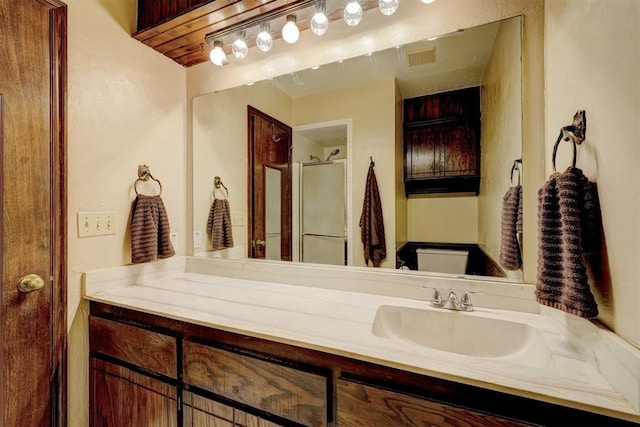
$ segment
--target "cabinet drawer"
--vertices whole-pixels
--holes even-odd
[[[339,379],[337,383],[337,393],[338,425],[342,427],[347,426],[409,426],[426,425],[472,427],[476,426],[507,427],[524,426],[529,425],[499,417],[408,395],[350,381]]]
[[[89,336],[91,352],[99,353],[140,367],[147,370],[172,378],[177,380],[177,345],[176,338],[130,325],[98,317],[90,316],[89,321]]]
[[[185,383],[208,391],[232,400],[308,426],[322,426],[327,424],[327,377],[307,372],[294,368],[221,349],[187,341],[183,341],[183,379]]]

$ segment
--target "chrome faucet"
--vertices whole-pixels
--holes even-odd
[[[429,304],[433,307],[442,308],[450,310],[461,311],[465,311],[469,312],[474,310],[473,306],[471,302],[470,294],[481,293],[474,291],[465,291],[461,298],[459,300],[453,289],[450,289],[447,299],[443,300],[442,296],[439,290],[433,287],[433,294]]]

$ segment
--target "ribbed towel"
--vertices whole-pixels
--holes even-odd
[[[584,252],[600,251],[600,212],[595,185],[588,180],[580,169],[569,167],[564,173],[554,173],[538,192],[538,270],[535,294],[538,302],[584,318],[592,318],[598,316],[598,308],[589,286],[586,266],[583,259]]]
[[[521,186],[517,185],[510,188],[503,197],[501,224],[501,244],[499,262],[505,269],[514,270],[521,268],[522,262],[518,234],[522,232],[522,207]]]
[[[231,220],[230,207],[227,199],[214,199],[209,214],[207,225],[207,230],[211,235],[212,249],[217,250],[233,247],[232,225]]]
[[[361,238],[364,248],[364,256],[366,264],[371,260],[374,267],[378,267],[386,257],[386,243],[382,207],[376,178],[373,165],[370,165],[367,177],[362,213],[359,223],[361,230]]]
[[[131,234],[132,263],[141,263],[153,261],[159,258],[168,258],[176,254],[170,240],[170,230],[169,223],[165,207],[161,198],[159,195],[152,196],[142,195],[138,195],[134,202],[132,215]]]

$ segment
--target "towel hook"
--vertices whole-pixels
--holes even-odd
[[[275,128],[276,127],[274,123],[271,123],[271,133],[272,133],[271,137],[272,141],[277,143],[278,142],[282,139],[281,138],[276,135]]]
[[[159,184],[159,195],[163,194],[162,193],[162,184],[159,180],[152,176],[149,166],[143,164],[138,166],[138,179],[134,183],[134,190],[136,195],[140,195],[137,189],[137,184],[141,181],[145,182],[151,179]]]
[[[513,185],[513,179],[514,171],[517,170],[518,172],[518,176],[517,185],[521,185],[521,178],[522,172],[521,168],[522,164],[522,158],[521,158],[514,160],[511,170],[510,176],[510,180],[512,187]]]
[[[220,189],[220,187],[223,187],[226,193],[227,198],[229,193],[227,187],[224,185],[219,176],[215,176],[214,179],[214,188],[216,189]],[[214,196],[215,198],[215,193]]]
[[[554,173],[556,172],[556,156],[559,143],[563,140],[571,142],[573,150],[572,167],[576,167],[577,145],[580,145],[586,138],[586,110],[578,110],[574,115],[572,125],[562,127],[553,148],[552,164]]]

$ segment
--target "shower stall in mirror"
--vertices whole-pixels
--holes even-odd
[[[302,163],[300,170],[301,193],[300,198],[300,258],[302,262],[338,265],[347,265],[347,231],[346,222],[347,218],[346,201],[346,160],[341,160],[331,161]]]

